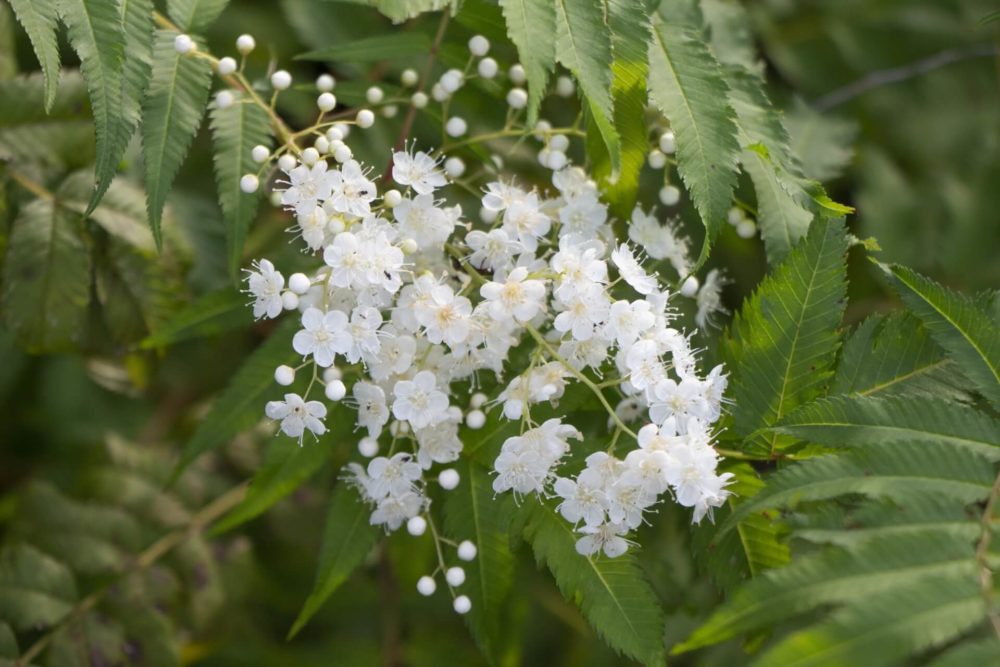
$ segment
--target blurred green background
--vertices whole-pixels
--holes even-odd
[[[963,291],[997,289],[1000,274],[1000,22],[981,22],[997,5],[978,0],[705,0],[716,49],[742,48],[719,35],[747,33],[759,49],[774,98],[780,101],[806,173],[823,181],[833,198],[857,208],[849,223],[856,236],[877,238],[883,260],[901,262]],[[144,319],[136,336],[108,337],[103,324],[74,352],[30,356],[0,328],[0,535],[52,533],[57,548],[75,554],[90,583],[100,586],[139,550],[217,494],[252,475],[263,458],[293,444],[253,430],[223,450],[199,461],[176,488],[163,492],[164,473],[216,393],[269,331],[242,312],[213,335],[159,350],[136,347],[153,319]],[[371,665],[396,657],[410,665],[481,664],[481,659],[462,622],[441,599],[417,596],[414,582],[431,568],[430,542],[398,534],[338,592],[300,636],[287,643],[284,636],[312,585],[326,499],[336,474],[332,460],[317,476],[265,515],[227,534],[196,539],[148,572],[134,600],[127,584],[109,596],[110,604],[153,598],[171,620],[146,620],[179,641],[179,659],[192,665]],[[341,102],[358,104],[369,83],[385,81],[390,95],[406,62],[333,65],[292,59],[296,54],[346,41],[404,30],[433,34],[439,17],[425,16],[399,27],[360,4],[310,0],[234,0],[206,37],[214,52],[224,56],[241,32],[258,39],[249,70],[262,77],[275,62],[293,72],[299,90],[282,98],[280,110],[294,126],[312,120],[315,75],[332,70]],[[508,614],[510,665],[604,665],[621,663],[596,636],[524,550]],[[172,197],[171,291],[182,300],[228,289],[221,218],[214,200],[208,132],[204,126]],[[694,561],[684,515],[667,504],[643,536],[641,558],[668,612],[668,645],[684,636],[717,602],[720,594]],[[479,31],[489,36],[500,63],[514,62],[494,5],[470,1],[450,26],[442,66],[465,64],[464,41]],[[745,241],[727,228],[712,261],[730,271],[727,303],[734,310],[765,271],[760,239]],[[853,262],[848,324],[894,305],[866,259]],[[504,110],[487,82],[465,87],[454,104],[476,131],[502,126]],[[249,240],[247,256],[277,255],[292,263],[297,255],[285,244],[283,215],[264,206]],[[402,113],[352,141],[355,154],[381,171],[402,119]],[[113,664],[123,636],[94,626],[95,647],[107,641],[108,655],[79,656],[66,646],[55,664]],[[20,70],[36,68],[30,47],[4,7],[0,41],[14,44]],[[677,664],[739,664],[738,646],[724,647],[678,659]],[[9,183],[0,208],[0,250],[20,195]],[[576,112],[554,96],[542,108],[553,123],[571,121]],[[440,142],[439,127],[421,116],[414,135],[426,146]],[[641,200],[655,202],[659,177],[647,169]],[[683,212],[691,237],[700,235],[692,211]],[[532,155],[510,158],[531,170]],[[463,203],[471,215],[479,208],[471,199]]]

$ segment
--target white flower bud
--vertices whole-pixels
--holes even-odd
[[[429,102],[428,96],[423,92],[415,92],[411,97],[411,101],[412,105],[416,108],[421,109],[425,108]]]
[[[526,74],[524,68],[519,64],[513,64],[508,71],[508,77],[515,85],[520,85],[526,82]]]
[[[366,436],[359,441],[358,446],[359,453],[366,458],[373,458],[378,453],[379,447],[376,439]]]
[[[336,107],[337,101],[336,97],[331,92],[322,92],[317,98],[316,104],[320,111],[325,112],[331,111]]]
[[[452,178],[460,178],[464,172],[466,167],[463,161],[457,157],[451,157],[446,160],[444,164],[444,170],[447,175]]]
[[[451,69],[444,73],[439,81],[440,84],[445,91],[449,94],[453,94],[462,86],[464,79],[463,73],[459,70],[455,69]]]
[[[686,278],[681,287],[680,290],[681,295],[687,298],[694,298],[698,291],[700,285],[696,276],[692,275]]]
[[[462,585],[466,579],[466,575],[464,569],[458,565],[447,569],[445,576],[446,580],[451,586],[456,587]]]
[[[235,102],[235,98],[232,92],[228,90],[224,90],[217,93],[215,97],[215,103],[217,108],[222,109],[230,107]]]
[[[460,595],[453,600],[453,609],[459,614],[463,615],[467,613],[471,610],[471,601],[467,595]]]
[[[278,70],[271,75],[270,81],[273,88],[278,91],[286,90],[292,85],[292,78],[290,73],[285,70]]]
[[[269,196],[269,201],[272,206],[278,208],[282,207],[282,191],[272,191]]]
[[[256,43],[254,38],[248,34],[241,34],[236,41],[236,48],[239,53],[245,56],[254,50]]]
[[[490,43],[483,35],[476,35],[469,39],[468,45],[469,51],[473,56],[482,57],[486,55],[490,48]]]
[[[275,369],[274,378],[276,383],[282,386],[288,386],[294,383],[295,377],[295,371],[292,367],[285,365],[280,365]]]
[[[401,74],[400,81],[403,86],[413,86],[417,84],[419,79],[418,74],[414,69],[407,68]]]
[[[318,91],[323,92],[330,92],[335,88],[336,82],[335,78],[332,75],[324,73],[317,77],[315,84]]]
[[[442,488],[446,490],[453,490],[458,486],[460,479],[459,473],[455,470],[450,468],[439,472],[438,481]]]
[[[390,208],[395,208],[402,200],[402,195],[397,189],[391,189],[383,192],[383,201],[386,206]]]
[[[544,167],[548,168],[549,164],[549,158],[552,152],[552,151],[547,148],[545,148],[538,152],[537,159],[539,164]]]
[[[318,150],[312,147],[305,148],[301,155],[301,159],[304,164],[308,166],[312,166],[319,161],[320,157]]]
[[[666,185],[659,192],[659,198],[662,203],[667,206],[674,206],[679,203],[681,195],[680,189],[673,185]]]
[[[343,374],[341,370],[334,365],[333,365],[324,369],[322,376],[323,381],[326,383],[341,379]]]
[[[295,157],[291,154],[285,153],[278,160],[278,166],[283,171],[288,172],[295,168],[297,164]]]
[[[342,126],[338,124],[331,127],[327,129],[326,134],[327,138],[332,142],[341,141],[345,138],[342,130]]]
[[[648,163],[652,169],[662,169],[666,164],[666,155],[661,151],[657,149],[652,149],[648,155]]]
[[[322,155],[328,153],[330,148],[330,141],[324,136],[320,136],[313,142],[313,147]]]
[[[551,150],[565,152],[569,146],[569,139],[566,135],[558,134],[553,136],[549,139],[548,146]]]
[[[489,224],[494,222],[498,216],[498,211],[491,210],[481,206],[479,213],[480,219],[485,223]]]
[[[335,146],[333,153],[334,157],[337,162],[342,164],[353,158],[353,152],[345,143],[341,142]]]
[[[736,227],[737,234],[744,239],[749,239],[755,237],[757,230],[756,225],[753,220],[745,219],[740,221]]]
[[[424,575],[417,581],[417,589],[420,594],[424,596],[431,596],[436,590],[436,582],[432,577]]]
[[[405,255],[411,255],[415,253],[419,248],[419,247],[415,239],[411,238],[406,238],[400,243],[400,248]]]
[[[456,116],[449,119],[448,120],[445,127],[447,134],[452,137],[461,137],[467,132],[467,123],[463,118]]]
[[[466,540],[459,543],[457,552],[460,559],[467,562],[474,560],[477,554],[477,548],[475,544],[468,540]]]
[[[366,91],[366,99],[369,104],[375,105],[381,102],[384,98],[384,92],[379,86],[371,86]]]
[[[331,234],[335,235],[345,230],[346,226],[344,219],[340,216],[330,217],[327,225],[327,229]]]
[[[572,97],[575,93],[575,86],[573,80],[567,76],[559,76],[556,82],[555,90],[557,95],[564,98]]]
[[[659,142],[659,148],[663,153],[668,155],[673,154],[676,150],[675,136],[673,132],[667,129],[660,137]]]
[[[420,516],[414,516],[408,520],[406,525],[408,533],[413,536],[420,536],[425,533],[427,526],[426,520]]]
[[[337,124],[340,128],[344,139],[348,138],[352,129],[351,125],[344,123]]]
[[[465,422],[470,429],[477,430],[481,429],[485,425],[486,419],[486,414],[481,410],[476,409],[472,410],[466,415]]]
[[[289,311],[297,309],[299,304],[299,300],[298,295],[290,291],[286,291],[282,293],[282,308]]]
[[[431,89],[431,96],[434,100],[438,102],[442,102],[446,100],[449,96],[449,94],[440,83],[435,83]]]
[[[360,128],[365,129],[372,127],[375,121],[375,115],[370,109],[363,109],[357,112],[356,120],[357,124]]]
[[[299,295],[305,294],[311,287],[311,282],[309,278],[306,274],[299,272],[290,275],[288,282],[288,288],[295,293]]]
[[[257,176],[253,174],[244,174],[239,181],[241,191],[247,194],[255,193],[259,187],[259,180]]]
[[[548,168],[554,171],[557,171],[565,167],[568,161],[566,155],[562,151],[552,150],[548,157],[547,164]]]
[[[731,225],[736,226],[745,218],[743,210],[735,206],[730,208],[727,214],[727,222]]]
[[[237,68],[237,62],[231,57],[222,57],[217,64],[217,71],[220,76],[227,76],[233,74]]]
[[[395,117],[398,113],[399,107],[394,104],[382,106],[381,112],[383,117],[387,118],[391,118]]]
[[[480,392],[476,392],[471,396],[470,403],[471,408],[479,408],[483,406],[488,401],[488,397],[484,393]]]
[[[512,88],[508,93],[506,97],[507,104],[512,108],[517,109],[521,109],[525,107],[528,101],[528,94],[523,88]]]
[[[499,67],[497,61],[492,58],[487,57],[482,59],[478,64],[477,67],[478,74],[484,78],[488,79],[492,79],[497,75]]]
[[[257,145],[252,148],[251,155],[254,162],[261,163],[265,162],[270,155],[270,151],[268,147],[263,145]]]
[[[182,55],[186,55],[195,49],[195,45],[192,39],[187,34],[179,34],[174,41],[174,47],[177,52]]]

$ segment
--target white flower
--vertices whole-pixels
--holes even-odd
[[[629,542],[621,536],[627,533],[627,527],[619,524],[610,524],[606,523],[599,526],[593,526],[585,525],[578,530],[586,535],[576,542],[576,549],[579,554],[590,557],[603,551],[609,558],[615,558],[625,553],[628,549]]]
[[[304,356],[312,355],[317,365],[324,368],[333,365],[336,354],[346,354],[351,344],[351,337],[347,331],[348,319],[344,313],[336,309],[325,313],[316,308],[308,308],[302,315],[302,323],[303,329],[296,333],[292,342],[293,349]]]
[[[696,297],[697,309],[695,320],[699,328],[704,330],[716,323],[714,317],[716,313],[726,314],[728,312],[721,303],[721,288],[728,282],[718,269],[713,269],[707,275]]]
[[[368,361],[368,371],[372,378],[378,381],[388,380],[392,375],[405,373],[412,365],[416,350],[416,340],[411,336],[397,333],[390,325],[382,330],[385,336],[382,340],[379,354],[372,359]]]
[[[414,314],[418,322],[425,327],[425,334],[429,342],[437,344],[443,341],[452,347],[462,343],[469,337],[472,324],[472,304],[466,297],[456,296],[453,290],[445,285],[435,285],[429,292],[428,298],[414,308]]]
[[[412,152],[397,151],[393,153],[392,179],[398,184],[411,187],[420,195],[429,195],[436,189],[448,184],[445,176],[438,168],[439,160],[436,160],[426,153],[418,151]]]
[[[556,478],[553,488],[555,493],[564,500],[558,507],[559,511],[566,520],[576,524],[582,521],[591,526],[597,526],[604,522],[608,500],[604,490],[603,480],[592,470],[583,470],[575,481],[567,478]]]
[[[445,243],[454,229],[457,217],[450,212],[437,207],[432,194],[423,194],[411,199],[404,199],[393,210],[393,214],[399,225],[399,234],[405,238],[412,238],[417,244],[418,249],[423,249],[439,247]]]
[[[332,270],[329,283],[338,287],[365,287],[368,283],[368,274],[370,263],[363,250],[361,242],[356,235],[350,232],[341,232],[335,236],[333,241],[324,251],[324,261]]]
[[[559,218],[561,223],[560,236],[572,235],[581,238],[592,238],[607,219],[607,207],[598,200],[596,194],[584,193],[570,199],[559,211]]]
[[[433,425],[416,430],[415,434],[419,447],[417,454],[418,462],[423,469],[429,469],[433,463],[449,463],[458,459],[463,446],[461,440],[458,436],[458,424],[448,420],[444,420]]]
[[[405,521],[418,515],[427,506],[427,499],[421,495],[413,492],[408,492],[403,494],[388,496],[379,501],[377,506],[370,518],[370,525],[385,525],[388,531],[397,530]]]
[[[552,181],[554,185],[564,197],[569,198],[577,197],[588,193],[596,192],[596,186],[594,182],[588,178],[586,172],[579,167],[572,166],[564,168],[554,172],[552,177]]]
[[[640,340],[630,347],[625,356],[625,363],[629,371],[628,378],[634,388],[641,391],[646,390],[649,394],[661,380],[666,379],[666,369],[660,359],[658,348],[654,341],[646,340]]]
[[[370,479],[367,486],[369,494],[374,500],[379,500],[388,495],[400,496],[413,490],[415,482],[420,479],[422,474],[420,466],[412,460],[411,454],[405,453],[398,453],[390,458],[382,457],[376,457],[369,462],[367,469],[367,474]]]
[[[655,259],[668,259],[679,276],[683,277],[689,275],[691,266],[688,256],[688,240],[680,235],[674,223],[669,222],[662,227],[654,217],[645,213],[637,206],[633,211],[629,228],[629,238],[643,249],[647,255]]]
[[[488,303],[488,311],[493,320],[504,321],[512,318],[519,323],[530,321],[542,309],[546,290],[543,281],[527,279],[528,269],[520,266],[509,273],[505,283],[491,281],[480,287],[480,293]]]
[[[469,232],[465,237],[465,243],[473,251],[468,261],[476,268],[492,271],[508,267],[515,255],[520,254],[525,248],[517,241],[511,239],[504,229],[495,229],[488,232],[476,230]]]
[[[247,281],[249,293],[254,297],[253,310],[254,317],[258,319],[263,317],[272,318],[277,317],[283,310],[281,293],[285,284],[285,280],[281,273],[275,270],[274,265],[268,260],[262,259],[254,263],[254,271],[248,271]]]
[[[358,162],[354,160],[347,160],[340,169],[330,172],[330,180],[331,193],[329,197],[329,204],[335,211],[352,215],[358,217],[364,217],[371,213],[370,205],[377,195],[376,187],[372,181],[368,180],[363,170]]]
[[[541,205],[536,194],[530,193],[525,198],[514,201],[504,212],[503,221],[503,228],[511,236],[517,239],[526,250],[533,253],[537,250],[539,239],[547,234],[551,227],[551,218],[541,210]]]
[[[412,380],[402,380],[395,383],[393,391],[395,397],[392,407],[393,415],[398,419],[408,421],[414,429],[421,429],[441,421],[445,418],[449,403],[447,395],[436,387],[436,378],[434,373],[425,370],[416,374]]]
[[[332,176],[334,172],[328,172],[328,163],[324,160],[320,160],[311,167],[301,164],[287,172],[289,179],[288,186],[282,193],[281,200],[282,204],[295,209],[297,213],[307,213],[330,197],[334,183]]]
[[[347,330],[350,338],[350,344],[344,354],[349,363],[356,363],[363,358],[367,361],[374,358],[379,353],[381,346],[378,330],[383,321],[382,315],[376,308],[369,306],[359,306],[353,310]]]
[[[291,437],[299,439],[300,444],[306,430],[317,436],[321,435],[326,432],[326,428],[322,421],[326,417],[327,410],[324,404],[318,401],[305,401],[298,394],[290,393],[284,395],[284,401],[269,401],[265,408],[265,413],[268,418],[281,421],[280,428],[282,432]]]
[[[701,381],[695,378],[683,378],[680,383],[668,378],[658,382],[654,389],[655,398],[650,404],[650,418],[658,424],[662,424],[671,416],[683,418],[693,416],[705,419],[711,414],[711,409],[705,395],[705,386]]]
[[[612,252],[611,257],[623,279],[640,294],[647,295],[654,293],[658,288],[657,279],[647,274],[626,244],[622,244]]]
[[[390,414],[386,402],[385,392],[378,386],[362,380],[353,385],[353,396],[358,406],[358,425],[368,430],[369,437],[378,438],[382,428],[388,422]]]
[[[313,251],[318,251],[323,245],[326,239],[327,227],[329,217],[322,206],[315,205],[311,207],[303,206],[301,212],[296,212],[297,226],[299,234],[308,248]]]
[[[541,493],[544,489],[545,483],[550,474],[551,464],[541,456],[538,451],[530,448],[508,447],[509,439],[494,463],[494,469],[497,475],[493,483],[493,490],[498,494],[512,489],[516,494],[523,495],[534,492]]]
[[[605,329],[605,335],[616,340],[621,347],[625,348],[633,344],[641,334],[651,328],[655,323],[656,319],[651,310],[649,303],[645,301],[638,301],[630,302],[622,300],[611,304]]]
[[[528,193],[521,189],[511,183],[506,183],[502,181],[496,181],[486,184],[486,193],[482,198],[482,205],[486,210],[494,212],[500,212],[508,208],[516,202],[523,201],[528,198]]]
[[[574,339],[581,341],[591,340],[598,328],[607,318],[610,305],[610,301],[603,286],[597,283],[590,283],[576,289],[567,297],[560,297],[556,302],[556,308],[560,311],[554,320],[553,327],[560,332],[570,332]]]
[[[556,296],[565,300],[579,290],[590,288],[594,283],[607,283],[607,264],[600,258],[605,250],[602,243],[590,241],[578,244],[566,238],[561,238],[559,250],[550,261],[550,265],[557,278]]]

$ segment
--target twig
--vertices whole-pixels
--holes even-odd
[[[215,499],[196,513],[188,524],[165,535],[141,552],[131,564],[113,580],[81,600],[43,635],[32,644],[15,663],[19,667],[27,667],[42,653],[57,632],[95,607],[115,584],[126,576],[143,570],[149,567],[162,557],[185,542],[191,536],[203,530],[243,500],[248,485],[245,481]]]
[[[990,57],[1000,54],[1000,48],[992,44],[981,44],[970,47],[945,50],[903,66],[875,71],[855,81],[818,98],[810,105],[820,112],[826,112],[851,100],[871,90],[882,86],[900,82],[910,79],[957,62],[984,57]]]

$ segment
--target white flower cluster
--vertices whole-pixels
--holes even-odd
[[[392,178],[405,192],[384,193],[380,205],[375,184],[353,158],[333,168],[323,159],[286,166],[280,202],[297,216],[294,230],[309,250],[321,255],[324,263],[312,276],[292,275],[287,291],[282,275],[266,260],[260,260],[247,279],[256,317],[274,317],[283,309],[298,309],[302,322],[292,344],[334,401],[349,393],[341,378],[357,377],[349,391],[357,411],[357,425],[367,433],[359,448],[374,457],[381,441],[390,441],[388,455],[349,467],[351,478],[373,510],[370,521],[392,531],[403,525],[423,533],[419,519],[429,506],[424,475],[436,465],[457,461],[463,447],[458,428],[463,420],[474,429],[484,425],[482,396],[464,413],[450,387],[463,380],[480,385],[482,372],[500,379],[514,370],[495,397],[504,418],[521,422],[521,433],[504,441],[495,463],[494,491],[560,496],[562,516],[580,527],[579,552],[620,555],[628,545],[624,537],[666,493],[693,510],[695,522],[724,501],[729,474],[718,475],[711,426],[720,416],[726,381],[720,367],[700,379],[688,337],[673,326],[668,292],[628,243],[617,244],[597,188],[581,169],[569,166],[553,172],[554,193],[550,196],[501,179],[487,184],[482,198],[483,230],[463,223],[461,206],[448,206],[436,195],[447,183],[438,158],[412,149],[392,154]],[[576,479],[555,474],[581,431],[557,417],[535,424],[530,407],[541,403],[556,404],[574,379],[588,385],[609,409],[616,444],[623,433],[637,445],[620,460],[609,451],[591,454]],[[680,277],[690,272],[686,240],[637,207],[631,219],[630,236],[653,260],[667,260]],[[324,433],[325,405],[291,393],[268,404],[266,412],[291,437]],[[510,353],[527,335],[537,344],[527,368],[511,368]],[[718,308],[718,284],[713,284],[714,303],[698,290],[699,320]],[[600,378],[620,397],[615,410],[587,373]],[[458,480],[453,470],[443,470],[438,482],[452,489]],[[292,384],[295,370],[282,366],[279,383]],[[634,433],[626,423],[647,420],[653,421]]]

